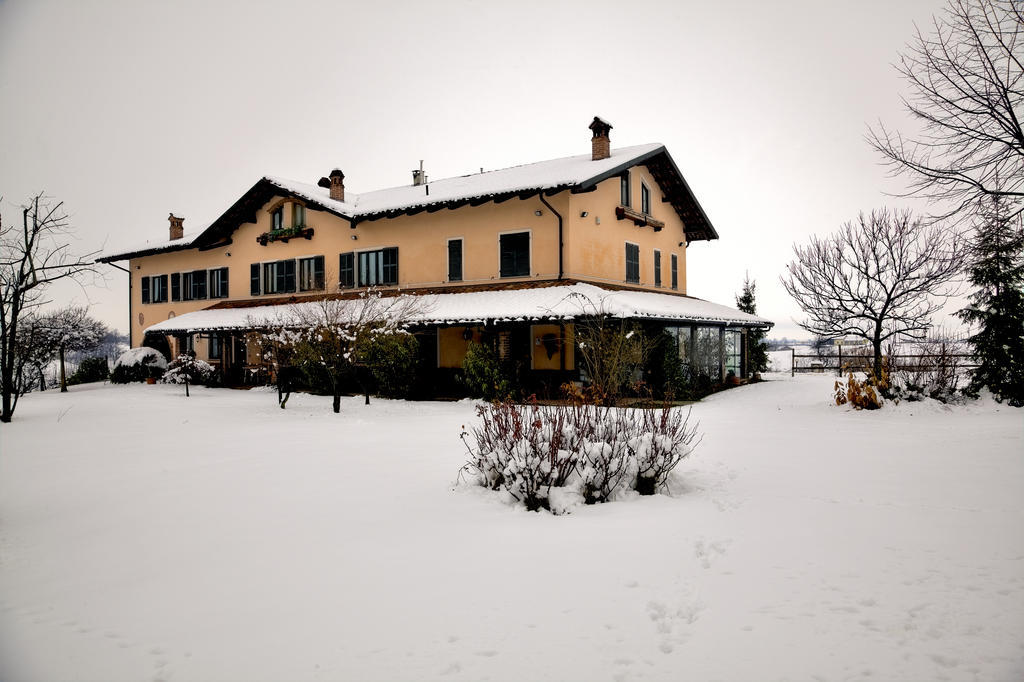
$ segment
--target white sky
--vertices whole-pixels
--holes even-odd
[[[217,217],[263,174],[313,182],[336,166],[345,170],[347,188],[359,192],[408,183],[420,158],[433,179],[590,151],[590,119],[597,114],[613,122],[612,147],[651,142],[666,144],[722,238],[695,244],[688,249],[688,293],[732,306],[746,270],[758,283],[758,313],[777,322],[771,336],[806,336],[792,321],[802,315],[777,282],[797,242],[832,231],[859,212],[884,205],[927,208],[885,195],[900,190],[864,140],[868,124],[880,119],[909,130],[898,99],[904,88],[892,66],[917,24],[926,26],[945,0],[661,2],[342,2],[153,2],[0,0],[0,193],[5,221],[16,217],[16,206],[41,189],[64,201],[79,234],[81,251],[166,237],[168,212],[184,215],[186,232]],[[94,316],[127,331],[127,275],[103,265],[110,273],[106,289],[55,288],[55,302],[92,303]]]

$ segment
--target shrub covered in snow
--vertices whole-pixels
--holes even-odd
[[[204,361],[187,355],[179,355],[168,367],[161,380],[163,383],[182,384],[187,380],[189,384],[211,386],[217,382],[218,377],[216,368]]]
[[[122,383],[141,382],[150,377],[160,378],[167,368],[167,361],[159,351],[148,347],[139,347],[130,349],[121,354],[116,361],[110,376],[111,383]]]
[[[529,510],[548,509],[556,512],[567,511],[565,505],[552,500],[572,496],[588,504],[607,501],[630,489],[643,494],[653,494],[664,486],[672,469],[693,450],[697,443],[697,426],[689,424],[689,413],[670,408],[620,409],[584,404],[542,406],[535,403],[517,404],[506,400],[479,407],[480,425],[461,435],[471,457],[462,470],[481,485],[495,490],[503,489]]]

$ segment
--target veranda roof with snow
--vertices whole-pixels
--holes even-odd
[[[436,206],[452,208],[519,197],[524,198],[542,193],[549,195],[565,190],[583,192],[635,165],[646,164],[664,191],[667,198],[684,222],[688,241],[717,239],[718,235],[664,145],[652,143],[611,150],[611,154],[607,159],[593,160],[590,154],[568,157],[428,182],[423,185],[408,185],[358,194],[347,190],[345,202],[330,199],[329,188],[267,175],[254,185],[221,216],[194,238],[148,244],[137,247],[106,252],[97,261],[108,262],[173,250],[211,247],[227,239],[242,222],[255,222],[256,211],[274,196],[283,194],[297,197],[315,207],[356,223],[420,212]]]
[[[773,326],[772,322],[728,307],[692,297],[633,290],[608,290],[585,282],[533,288],[424,294],[402,293],[416,302],[409,323],[415,325],[465,325],[492,322],[567,320],[603,312],[617,318],[766,327]],[[181,315],[151,326],[145,331],[165,334],[256,329],[279,326],[317,303],[310,301],[248,307],[210,308]],[[341,299],[343,305],[355,308],[362,304],[361,299]]]

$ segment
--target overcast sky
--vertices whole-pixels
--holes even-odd
[[[802,316],[778,282],[795,244],[834,230],[861,211],[885,205],[927,207],[885,195],[900,190],[863,139],[869,124],[878,120],[910,130],[899,100],[904,86],[892,67],[918,24],[925,26],[945,0],[786,1],[546,2],[189,2],[0,0],[0,191],[5,221],[15,217],[16,207],[40,189],[66,202],[83,251],[166,237],[168,212],[186,216],[186,231],[212,221],[265,173],[311,182],[340,166],[349,189],[359,192],[408,183],[420,158],[433,179],[590,151],[588,123],[595,114],[613,122],[612,146],[664,142],[722,238],[693,244],[687,253],[689,294],[732,306],[746,271],[758,283],[758,313],[777,322],[771,336],[805,336],[792,321]],[[94,315],[122,331],[127,331],[127,275],[107,266],[107,289],[54,289],[55,300],[92,304]]]

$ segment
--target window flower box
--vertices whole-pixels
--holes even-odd
[[[313,228],[309,227],[292,227],[273,230],[263,233],[257,237],[257,241],[260,245],[265,246],[270,242],[279,241],[286,243],[291,239],[298,238],[312,239],[314,232]]]

